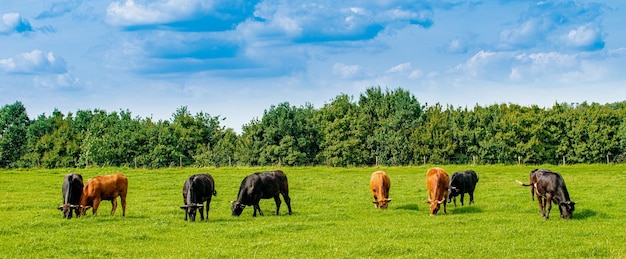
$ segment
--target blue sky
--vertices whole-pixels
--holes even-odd
[[[480,1],[425,0],[337,1],[144,0],[98,1],[0,0],[0,105],[10,104],[18,100],[24,104],[31,118],[43,113],[49,114],[56,108],[65,113],[81,109],[130,110],[134,116],[169,119],[178,107],[187,106],[192,113],[203,112],[226,118],[222,124],[240,132],[242,125],[263,114],[265,109],[284,101],[297,106],[312,103],[317,109],[343,93],[357,97],[368,87],[375,86],[391,89],[400,87],[409,91],[424,105],[438,103],[466,107],[504,103],[550,107],[556,102],[607,102],[626,101],[626,1],[541,1],[507,0]]]

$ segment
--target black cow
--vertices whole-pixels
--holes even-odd
[[[460,200],[462,207],[464,204],[464,194],[468,193],[470,197],[470,204],[474,203],[474,191],[477,183],[479,179],[475,171],[471,170],[465,170],[467,171],[453,173],[450,179],[450,188],[448,198],[448,203],[454,201],[454,205],[456,208],[456,196],[461,195]]]
[[[214,180],[212,176],[208,174],[196,174],[189,177],[184,184],[182,193],[185,206],[179,207],[185,211],[185,219],[194,222],[196,217],[196,212],[199,208],[201,220],[205,220],[203,209],[205,200],[206,202],[206,219],[208,222],[208,215],[210,207],[210,204],[212,197],[217,195],[214,184]]]
[[[521,184],[525,186],[532,186],[538,199],[538,203],[544,219],[548,219],[552,204],[553,203],[559,206],[560,214],[561,218],[568,219],[572,219],[572,214],[575,208],[575,202],[571,201],[563,178],[559,173],[551,171],[547,169],[534,169],[530,175],[530,184]]]
[[[63,201],[63,205],[57,208],[63,212],[65,218],[70,219],[72,218],[72,214],[75,213],[77,218],[79,215],[79,205],[84,185],[82,175],[73,173],[65,175],[62,187]]]
[[[281,203],[279,195],[281,193],[288,207],[290,216],[292,213],[289,194],[287,176],[280,170],[269,172],[259,172],[249,175],[243,179],[238,193],[237,200],[232,202],[232,216],[240,216],[246,206],[254,206],[254,211],[253,216],[256,218],[257,210],[262,217],[263,213],[260,208],[259,203],[261,199],[265,199],[274,198],[276,205],[276,215],[279,215],[279,211]]]

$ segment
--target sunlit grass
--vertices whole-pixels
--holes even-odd
[[[559,220],[558,208],[553,208],[550,220],[542,220],[536,201],[532,201],[529,190],[516,184],[515,179],[527,182],[528,174],[535,166],[441,166],[450,173],[471,168],[477,171],[480,178],[475,195],[476,204],[468,206],[448,206],[448,214],[430,217],[426,201],[425,174],[427,167],[349,168],[309,167],[281,168],[288,176],[294,214],[289,216],[284,202],[279,216],[274,216],[274,200],[263,200],[261,206],[266,216],[253,218],[251,208],[246,208],[240,217],[231,217],[230,201],[235,199],[241,180],[248,174],[270,168],[224,168],[214,169],[178,168],[153,170],[118,168],[97,168],[73,171],[82,174],[85,179],[98,175],[122,172],[129,178],[129,189],[127,216],[122,218],[120,209],[111,217],[111,202],[103,202],[97,215],[68,220],[55,208],[61,204],[61,186],[63,175],[71,170],[44,170],[0,171],[0,255],[7,258],[30,257],[150,258],[217,257],[273,258],[280,257],[315,258],[357,258],[366,257],[399,258],[443,257],[464,258],[506,257],[577,258],[626,256],[626,201],[620,197],[626,185],[626,165],[545,166],[563,174],[572,199],[577,203],[573,221]],[[182,185],[188,176],[206,171],[214,176],[218,195],[212,199],[209,222],[185,222],[182,209]],[[370,173],[376,170],[385,170],[391,178],[390,207],[385,211],[374,209],[368,187]]]

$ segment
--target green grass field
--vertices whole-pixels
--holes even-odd
[[[224,168],[214,169],[178,168],[154,170],[138,170],[123,168],[97,168],[71,171],[82,174],[85,180],[94,176],[120,172],[129,178],[127,217],[121,217],[121,206],[114,217],[110,215],[111,203],[107,201],[102,203],[97,215],[66,220],[56,208],[62,203],[61,188],[63,176],[71,170],[0,170],[0,257],[9,258],[87,257],[92,258],[176,258],[197,257],[220,258],[501,258],[586,258],[594,257],[626,258],[626,169],[626,165],[573,165],[569,166],[543,166],[563,174],[572,199],[578,203],[572,220],[560,220],[558,207],[553,207],[550,220],[542,220],[536,200],[532,202],[529,189],[515,184],[515,178],[528,183],[528,174],[536,166],[442,166],[450,175],[455,171],[473,168],[480,177],[475,194],[475,204],[468,205],[469,196],[464,207],[448,205],[448,214],[430,217],[426,201],[425,175],[428,167],[350,168],[309,167],[281,168],[288,176],[294,214],[289,216],[284,202],[279,216],[274,216],[274,200],[263,200],[261,204],[265,217],[252,218],[252,207],[247,207],[241,217],[231,217],[230,200],[235,200],[240,182],[247,174],[272,168]],[[185,222],[182,206],[182,185],[188,176],[206,171],[214,177],[218,195],[212,199],[209,222]],[[368,187],[370,174],[376,170],[385,170],[391,178],[390,196],[393,200],[386,211],[374,209]]]

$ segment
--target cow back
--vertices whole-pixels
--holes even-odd
[[[79,204],[81,198],[83,187],[84,187],[82,175],[78,174],[70,173],[65,176],[63,186],[62,188],[64,200],[64,204],[68,204],[75,205]]]
[[[211,196],[216,194],[213,177],[209,174],[197,174],[189,177],[186,181],[183,188],[183,196],[185,205],[198,203],[202,203],[210,198]]]
[[[271,198],[280,193],[288,193],[288,181],[286,176],[280,169],[275,171],[267,172],[259,172],[248,175],[242,181],[238,194],[237,202],[246,205],[252,205],[256,203],[261,199],[266,199]]]
[[[372,174],[370,180],[370,189],[373,193],[377,193],[378,198],[381,199],[387,199],[389,194],[390,184],[390,179],[386,172],[382,171],[377,171],[373,173]]]
[[[127,196],[128,181],[126,177],[122,174],[113,174],[111,175],[99,176],[89,179],[87,183],[83,189],[83,200],[87,199],[86,203],[81,202],[81,204],[86,205],[93,201],[97,197],[103,200],[110,200],[115,198],[118,196]]]
[[[427,186],[429,197],[429,201],[432,202],[444,201],[447,196],[450,180],[449,176],[443,169],[439,168],[430,168],[427,172]]]
[[[454,187],[458,189],[460,193],[465,193],[473,191],[478,181],[478,177],[474,170],[468,170],[466,171],[453,173],[450,179],[450,186]]]

